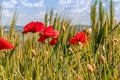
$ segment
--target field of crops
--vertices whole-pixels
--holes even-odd
[[[102,4],[102,0],[98,1],[98,3],[97,0],[91,5],[91,12],[90,16],[91,20],[91,29],[86,26],[85,26],[83,30],[79,25],[79,31],[77,27],[71,24],[71,20],[62,18],[58,16],[53,17],[53,10],[50,11],[52,12],[46,12],[44,20],[44,22],[38,21],[32,21],[25,25],[23,31],[18,31],[20,32],[15,31],[15,29],[17,18],[17,13],[15,12],[10,26],[10,30],[8,32],[4,31],[4,27],[0,23],[0,80],[120,80],[120,22],[116,21],[114,17],[115,11],[114,13],[114,8],[112,0],[110,0],[110,10],[108,11],[103,8]],[[96,6],[99,5],[99,7]]]

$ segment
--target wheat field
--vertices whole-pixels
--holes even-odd
[[[91,12],[90,16],[91,22],[91,32],[89,32],[89,27],[85,26],[85,28],[84,29],[80,28],[82,26],[79,26],[79,29],[75,26],[71,24],[71,20],[62,18],[58,16],[53,17],[53,10],[49,11],[51,12],[46,12],[44,20],[45,27],[46,26],[52,25],[54,29],[58,31],[59,32],[59,36],[57,44],[52,46],[49,43],[51,39],[51,38],[46,40],[42,43],[38,41],[40,34],[39,32],[33,33],[24,34],[22,30],[18,32],[15,30],[17,18],[17,13],[15,12],[8,32],[4,31],[4,27],[0,23],[0,38],[6,39],[7,40],[12,44],[16,47],[16,48],[7,50],[8,49],[0,50],[0,80],[120,80],[120,22],[116,21],[114,17],[115,12],[114,11],[114,6],[112,0],[110,0],[110,9],[109,11],[105,10],[102,4],[102,0],[98,1],[98,3],[97,0],[91,5]],[[87,41],[85,42],[84,46],[79,42],[75,45],[73,45],[69,43],[69,39],[73,37],[79,31],[84,31],[87,35],[89,37]],[[99,7],[96,6],[99,5]]]

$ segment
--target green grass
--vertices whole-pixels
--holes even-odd
[[[88,41],[84,47],[80,44],[73,46],[68,43],[68,39],[74,36],[77,32],[77,28],[71,24],[71,20],[67,20],[59,17],[57,16],[53,17],[53,11],[52,9],[50,13],[46,13],[44,22],[46,26],[51,25],[53,25],[56,30],[60,33],[58,44],[54,46],[50,46],[48,40],[44,43],[38,43],[39,33],[31,33],[24,35],[20,32],[15,32],[15,26],[17,18],[16,15],[16,11],[13,17],[9,33],[9,34],[5,33],[1,24],[0,27],[0,37],[4,38],[8,40],[17,47],[13,50],[6,50],[0,51],[0,80],[119,80],[120,78],[120,26],[120,22],[115,22],[114,17],[114,7],[111,0],[110,7],[110,12],[106,12],[104,8],[102,6],[102,0],[100,1],[99,6],[99,12],[95,12],[97,11],[97,9],[96,5],[98,4],[97,0],[96,1],[91,7],[91,18],[92,34],[89,35],[90,37]]]

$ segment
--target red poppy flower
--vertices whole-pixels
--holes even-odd
[[[59,32],[57,30],[53,30],[53,34],[54,38],[60,37],[59,36]]]
[[[44,42],[47,37],[43,34],[42,33],[38,41],[40,42]]]
[[[52,37],[54,36],[53,27],[52,26],[48,26],[48,27],[44,29],[44,34],[47,38]]]
[[[55,45],[57,43],[59,34],[57,30],[53,30],[53,26],[49,26],[43,30],[43,32],[40,37],[38,41],[43,42],[44,42],[46,38],[48,38],[52,37],[53,38],[50,42],[50,45]]]
[[[68,40],[69,43],[73,45],[77,44],[77,39],[76,41],[75,37],[71,38]]]
[[[80,42],[84,45],[88,39],[87,34],[86,36],[85,32],[78,32],[73,38],[69,39],[69,43],[73,45],[78,44],[76,43]]]
[[[28,33],[29,32],[36,33],[34,32],[39,32],[43,31],[44,27],[44,24],[41,22],[36,21],[38,22],[32,22],[34,21],[31,22],[26,25],[25,24],[24,30],[24,34]]]
[[[9,42],[8,41],[1,38],[0,39],[0,50],[9,49],[14,49],[16,47],[14,46]]]
[[[49,27],[45,28],[43,32],[44,34],[47,38],[56,36],[57,38],[59,35],[59,34],[57,30],[53,30],[53,26],[47,26]]]
[[[45,32],[49,32],[53,31],[53,26],[49,26],[45,28],[44,31]]]
[[[78,32],[75,37],[77,41],[81,42],[82,43],[86,43],[87,39],[87,34],[86,36],[85,32]]]
[[[52,46],[56,44],[58,42],[58,38],[54,38],[50,41],[50,45],[52,45]]]

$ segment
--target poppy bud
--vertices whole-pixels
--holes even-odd
[[[106,63],[106,58],[102,55],[100,55],[100,60],[102,63]]]
[[[89,64],[86,65],[88,66],[86,66],[88,70],[88,71],[93,72],[93,66]]]

